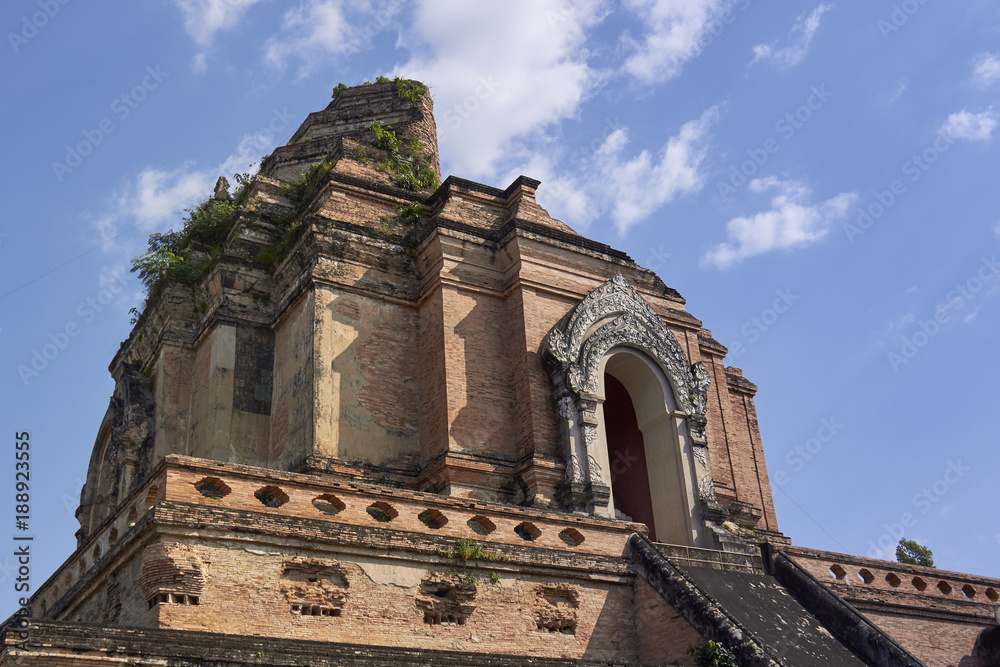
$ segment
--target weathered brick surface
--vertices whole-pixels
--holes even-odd
[[[676,664],[688,666],[694,665],[693,656],[687,655],[687,649],[705,638],[675,609],[641,577],[637,577],[635,581],[634,596],[634,609],[638,649],[638,660],[644,664]]]
[[[869,611],[864,611],[865,615],[901,645],[919,658],[928,667],[990,667],[981,663],[973,649],[977,638],[984,626],[962,624],[952,622]]]
[[[797,547],[784,549],[785,554],[857,609],[904,647],[931,667],[979,667],[973,648],[982,629],[995,626],[994,611],[1000,591],[1000,580],[930,568]]]
[[[276,149],[255,181],[236,227],[205,277],[195,286],[164,284],[111,364],[117,386],[109,423],[127,423],[143,444],[123,446],[106,424],[98,438],[81,510],[80,547],[35,597],[44,616],[103,625],[208,629],[216,632],[478,653],[488,665],[491,653],[579,660],[682,661],[697,633],[635,579],[621,556],[634,524],[571,514],[556,499],[566,480],[563,430],[542,353],[549,333],[587,295],[619,272],[665,323],[684,352],[683,366],[702,361],[713,381],[707,395],[707,440],[717,498],[733,519],[781,545],[753,400],[757,388],[724,362],[726,352],[676,292],[621,252],[581,236],[536,203],[537,181],[519,176],[505,190],[452,177],[435,190],[404,191],[369,126],[374,117],[393,129],[404,144],[415,138],[434,172],[439,173],[435,123],[429,96],[413,103],[400,98],[393,82],[344,90],[325,110],[310,115],[288,145]],[[998,583],[951,573],[893,569],[872,561],[799,550],[792,556],[835,591],[936,660],[959,660],[975,629],[987,626]],[[301,233],[292,239],[279,229],[293,208],[288,185],[321,160],[331,166],[299,221]],[[509,560],[473,565],[445,557],[463,538],[478,540]],[[268,271],[254,259],[280,237],[289,245]],[[834,563],[875,580],[849,586],[827,574]],[[130,397],[130,383],[141,375],[149,385],[149,409]],[[76,664],[69,647],[53,651],[51,664]],[[951,639],[960,647],[948,654],[921,634]],[[907,581],[903,588],[886,583],[889,573]],[[926,590],[910,590],[916,576],[926,579]],[[693,489],[677,489],[678,502],[695,495]]]
[[[611,522],[540,511],[470,503],[438,496],[355,484],[328,482],[289,473],[276,477],[264,470],[172,457],[156,480],[163,488],[134,501],[161,500],[139,516],[134,526],[112,543],[107,535],[117,524],[108,522],[39,594],[49,616],[74,622],[166,628],[390,646],[581,659],[636,659],[634,625],[620,620],[632,617],[632,579],[620,554],[629,533]],[[468,588],[462,617],[428,607],[428,583],[441,580]],[[459,537],[474,538],[496,557],[468,561],[461,559]],[[513,529],[526,519],[539,528],[540,537],[527,544]],[[265,487],[287,502],[279,507],[266,507],[254,493]],[[482,536],[467,523],[473,517],[487,517],[496,530]],[[334,497],[341,510],[332,515],[311,502],[318,496]],[[365,510],[378,502],[395,516],[389,523],[380,522]],[[446,523],[437,529],[426,525],[418,515],[431,507]],[[585,541],[572,547],[557,533],[571,525]],[[452,599],[451,589],[438,587],[442,600]],[[71,585],[68,593],[56,588],[60,580]],[[204,497],[205,492],[222,494],[218,499]]]
[[[455,650],[404,649],[323,642],[162,630],[124,629],[61,623],[38,622],[32,628],[27,650],[16,648],[14,638],[8,636],[6,649],[0,655],[0,666],[24,664],[51,667],[77,667],[100,664],[162,665],[166,663],[178,667],[218,667],[234,665],[268,665],[294,667],[382,667],[389,665],[404,667],[518,667],[529,664],[538,667],[606,667],[610,661],[601,660],[511,656]],[[635,663],[621,659],[612,663],[624,667]]]

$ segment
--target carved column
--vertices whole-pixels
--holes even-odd
[[[698,495],[702,518],[707,521],[720,522],[726,520],[726,512],[716,498],[714,490],[714,482],[707,439],[707,391],[710,386],[711,380],[709,373],[702,363],[698,362],[690,367],[692,412],[687,419],[688,430],[691,436],[695,467],[695,475],[698,482]]]
[[[580,418],[586,455],[586,479],[585,494],[587,502],[587,511],[592,514],[610,514],[608,507],[610,501],[611,489],[604,481],[603,471],[596,458],[599,436],[598,430],[601,426],[598,416],[598,406],[602,401],[595,395],[583,394],[578,402],[578,411]]]

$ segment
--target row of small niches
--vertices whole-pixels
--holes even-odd
[[[139,516],[149,509],[158,495],[158,487],[154,485],[148,491],[144,501],[137,501],[130,506],[124,518],[120,518],[113,523],[106,534],[108,548],[113,547],[118,541],[120,532],[119,528],[120,524],[125,531],[135,525]],[[58,600],[63,591],[69,589],[75,584],[76,580],[86,572],[90,565],[86,554],[82,554],[72,569],[68,567],[59,580],[50,586],[47,598],[42,600],[43,612],[48,607],[51,597],[51,602]],[[103,554],[101,543],[103,540],[99,539],[90,552],[92,562],[97,563]]]
[[[835,579],[848,583],[846,570],[838,563],[830,567],[830,573]],[[870,570],[862,568],[857,574],[862,583],[868,585],[873,584],[876,577]],[[885,581],[893,588],[897,588],[904,582],[897,574],[890,572],[885,577]],[[922,592],[928,588],[928,584],[921,576],[914,576],[910,582],[915,589]],[[950,595],[954,591],[953,586],[944,580],[940,580],[935,587],[944,595]],[[965,597],[970,600],[974,599],[977,595],[976,589],[970,584],[965,584],[961,590]],[[984,595],[992,602],[997,602],[1000,596],[994,588],[987,588]]]
[[[214,500],[221,500],[233,492],[230,487],[218,478],[206,477],[193,485],[204,497]],[[279,487],[267,484],[256,491],[253,496],[263,505],[270,508],[278,508],[289,502],[289,496]],[[333,516],[346,509],[346,503],[333,494],[325,493],[314,498],[312,503],[316,509],[328,516]],[[398,511],[386,501],[376,501],[367,507],[365,512],[377,522],[384,523],[391,522],[399,516]],[[425,509],[416,516],[424,525],[433,530],[442,529],[449,521],[448,516],[436,509]],[[494,532],[497,527],[488,517],[476,515],[467,521],[468,527],[476,534],[485,536]],[[514,527],[514,532],[524,541],[534,541],[542,535],[541,530],[531,522],[525,521]],[[581,545],[586,539],[581,532],[573,528],[566,528],[559,533],[560,539],[569,546],[575,547]]]

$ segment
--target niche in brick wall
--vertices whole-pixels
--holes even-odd
[[[339,562],[331,560],[299,557],[285,563],[281,581],[281,590],[289,604],[291,613],[303,616],[339,617],[349,595],[349,584],[346,570]]]
[[[432,573],[421,582],[419,595],[416,600],[416,606],[423,612],[425,625],[464,625],[476,608],[474,602],[477,592],[477,582],[472,576],[464,577],[455,574],[439,573]]]
[[[529,541],[533,541],[541,536],[541,531],[533,524],[529,522],[523,522],[514,528],[515,533],[524,540]]]
[[[146,548],[142,555],[138,585],[150,608],[162,604],[200,605],[200,597],[204,585],[203,566],[200,558],[183,545],[171,543],[157,543]]]
[[[486,517],[477,515],[471,518],[467,523],[470,529],[480,535],[488,535],[496,530],[496,525],[491,520]]]
[[[264,505],[271,508],[278,508],[285,504],[289,501],[289,496],[283,490],[276,486],[268,485],[260,489],[254,493],[254,497]]]
[[[559,534],[560,539],[568,545],[573,547],[578,546],[585,541],[585,536],[577,530],[573,528],[567,528],[562,531]]]
[[[438,530],[448,523],[448,519],[444,514],[437,510],[431,509],[426,509],[418,515],[418,519],[429,528],[434,530]]]
[[[346,509],[346,504],[337,497],[331,494],[324,494],[315,498],[312,502],[314,506],[321,512],[329,516],[333,516]]]
[[[538,630],[550,632],[575,635],[577,626],[577,609],[579,605],[579,594],[575,588],[567,584],[546,586],[538,586],[535,590],[534,614],[536,625]]]
[[[378,501],[369,506],[366,511],[372,518],[381,523],[387,523],[398,517],[398,511],[385,501]]]
[[[221,480],[214,477],[205,477],[195,484],[195,489],[205,497],[214,500],[220,500],[231,493],[231,488]]]

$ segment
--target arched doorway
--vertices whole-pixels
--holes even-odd
[[[603,404],[613,502],[616,518],[630,520],[646,524],[649,529],[651,539],[656,541],[656,531],[649,485],[649,479],[643,435],[637,420],[632,400],[625,386],[612,375],[605,374],[605,399]]]
[[[692,364],[664,320],[619,273],[584,297],[550,332],[540,351],[555,388],[555,400],[566,464],[565,483],[556,489],[555,498],[568,509],[613,519],[616,507],[634,518],[653,515],[647,522],[661,542],[710,548],[715,542],[702,513],[703,508],[716,518],[723,512],[715,497],[705,426],[712,376],[701,361]],[[619,453],[638,444],[637,428],[641,435],[647,490],[613,478],[624,474]],[[623,395],[608,379],[612,378],[623,386],[629,401],[617,400]],[[605,405],[611,383],[611,405]],[[617,504],[613,487],[618,486]],[[620,470],[612,475],[612,464]]]
[[[639,350],[624,346],[610,349],[602,363],[601,393],[604,399],[599,407],[601,457],[606,468],[606,482],[612,488],[609,511],[617,510],[648,526],[652,538],[665,543],[696,546],[703,542],[701,521],[696,497],[697,489],[691,457],[691,445],[684,415],[678,412],[673,391],[662,368]]]

